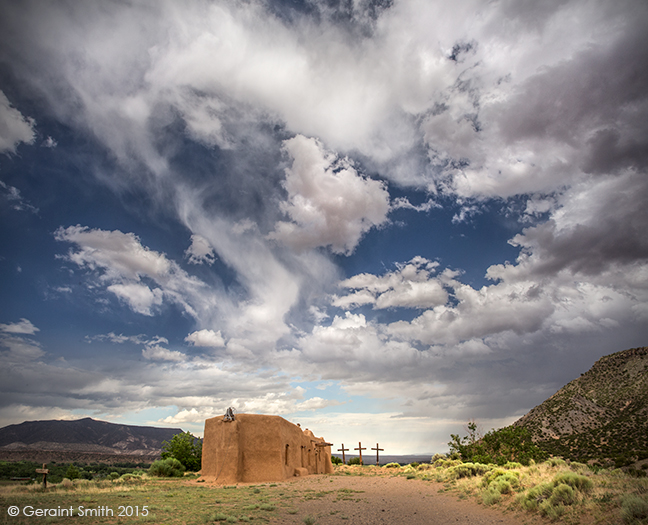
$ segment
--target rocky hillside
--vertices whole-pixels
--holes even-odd
[[[528,428],[538,446],[550,453],[579,461],[613,462],[618,466],[625,466],[648,457],[648,346],[619,352],[603,357],[596,362],[591,369],[561,389],[543,403],[532,410],[514,424]]]
[[[174,435],[180,433],[182,429],[176,429],[114,424],[89,418],[74,421],[61,421],[57,420],[39,421],[31,421],[5,427],[0,429],[0,452],[4,457],[9,452],[21,457],[38,452],[40,458],[43,451],[51,452],[58,457],[62,454],[122,455],[156,458],[161,452],[162,442],[170,440]]]

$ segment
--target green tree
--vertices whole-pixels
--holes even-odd
[[[80,476],[80,472],[78,468],[74,465],[70,464],[66,472],[66,478],[67,478],[71,480],[78,479]]]
[[[463,461],[483,463],[494,463],[502,466],[508,462],[518,462],[528,466],[530,460],[539,461],[545,460],[548,455],[532,442],[531,436],[527,428],[510,426],[497,430],[492,430],[479,439],[476,425],[473,421],[468,424],[469,436],[461,438],[458,434],[451,434],[451,440],[448,444],[452,453],[458,453]]]
[[[202,441],[188,432],[182,432],[182,433],[174,435],[170,441],[165,441],[162,443],[163,451],[161,455],[162,459],[173,458],[177,460],[189,471],[195,472],[201,470],[202,446]]]

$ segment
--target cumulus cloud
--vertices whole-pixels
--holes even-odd
[[[145,315],[152,315],[153,307],[162,305],[164,298],[179,305],[191,316],[196,317],[199,310],[212,307],[210,294],[200,280],[187,274],[178,264],[170,260],[164,255],[144,247],[134,234],[86,228],[78,225],[66,228],[60,227],[55,233],[56,240],[75,244],[78,250],[70,249],[66,257],[67,260],[96,273],[101,283],[109,283],[106,289],[125,301],[135,312]],[[142,279],[150,279],[159,286],[151,289]]]
[[[435,404],[466,416],[486,399],[498,399],[497,410],[515,412],[502,392],[524,396],[524,380],[541,381],[536,396],[553,393],[556,372],[546,363],[577,336],[580,341],[620,341],[648,318],[646,282],[647,121],[647,11],[645,2],[507,2],[399,0],[372,12],[367,2],[312,6],[317,15],[276,16],[272,2],[216,2],[190,2],[180,8],[174,2],[82,5],[72,10],[60,5],[25,2],[2,6],[0,34],[13,73],[50,101],[52,114],[73,128],[87,131],[120,163],[109,181],[118,190],[138,184],[163,207],[171,206],[193,235],[185,256],[196,272],[214,270],[216,257],[233,273],[231,289],[193,278],[166,255],[147,248],[135,234],[73,226],[57,230],[55,238],[74,245],[65,258],[140,315],[155,316],[168,302],[179,306],[199,326],[222,327],[222,331],[196,330],[185,338],[196,346],[220,348],[246,374],[260,364],[282,364],[288,372],[343,381],[347,389],[373,397],[407,397],[409,412],[421,414]],[[389,210],[431,211],[443,199],[460,208],[452,222],[461,223],[494,202],[517,202],[524,211],[510,242],[521,251],[515,261],[486,267],[487,286],[470,286],[456,273],[419,256],[381,275],[364,272],[344,278],[330,253],[352,255],[370,230],[386,225]],[[247,410],[290,411],[327,402],[282,396],[292,388],[282,379],[233,375],[206,362],[197,363],[144,337],[126,341],[140,346],[152,373],[143,395],[133,372],[100,384],[92,373],[78,374],[72,387],[106,410],[119,405],[111,396],[121,388],[136,403],[149,398],[178,407],[177,421],[194,420],[233,404]],[[14,153],[19,144],[34,142],[34,124],[1,96],[0,107],[5,123],[0,151]],[[194,169],[178,151],[184,140],[222,160],[237,156],[232,185],[220,164]],[[14,341],[15,354],[35,358],[17,377],[24,382],[46,372],[66,380],[72,372],[39,362],[40,347]],[[387,193],[396,185],[434,195],[419,207]],[[14,381],[16,407],[29,395]],[[195,385],[195,400],[180,388],[189,380]],[[162,368],[172,369],[179,381],[170,383]],[[65,394],[49,381],[47,394]],[[80,401],[67,399],[68,407],[83,408]],[[527,368],[545,379],[529,378]]]
[[[107,290],[113,293],[128,304],[134,312],[149,316],[154,315],[151,311],[152,307],[161,305],[163,301],[163,293],[161,289],[157,288],[151,290],[148,286],[140,284],[131,283],[129,284],[114,284],[107,287]]]
[[[4,92],[0,91],[0,153],[16,153],[17,146],[21,143],[32,144],[35,139],[35,121],[31,118],[23,116],[21,112],[14,107],[7,98]]]
[[[0,331],[5,333],[16,334],[33,335],[40,330],[35,326],[28,319],[22,318],[20,321],[13,323],[0,324]]]
[[[375,309],[402,307],[409,308],[426,308],[447,303],[448,295],[442,282],[437,278],[430,278],[430,274],[434,272],[439,264],[418,256],[406,264],[397,264],[398,270],[381,276],[377,276],[369,274],[360,274],[340,282],[341,287],[354,290],[352,294],[340,297],[336,297],[331,301],[334,306],[345,308],[367,304],[372,304]]]
[[[274,231],[270,236],[298,249],[305,249],[329,245],[334,253],[352,253],[365,232],[386,222],[389,209],[389,195],[383,183],[370,179],[359,174],[348,159],[340,159],[325,150],[320,142],[315,139],[298,135],[284,142],[284,149],[293,159],[292,167],[286,169],[286,178],[284,186],[288,194],[288,200],[281,204],[281,208],[292,220],[278,222]]]
[[[214,261],[214,249],[205,238],[199,235],[193,234],[191,238],[192,243],[190,247],[186,250],[185,255],[188,259],[190,263],[197,264],[206,264],[211,265]]]
[[[173,361],[178,362],[182,361],[187,357],[181,352],[177,351],[173,351],[158,345],[153,346],[148,346],[142,350],[142,354],[145,359],[159,361]]]
[[[210,347],[217,348],[225,346],[225,342],[221,334],[221,331],[215,331],[207,329],[201,329],[203,330],[196,331],[188,335],[184,340],[191,343],[195,346],[202,347]]]

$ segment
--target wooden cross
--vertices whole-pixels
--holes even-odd
[[[366,447],[361,447],[361,442],[359,442],[359,446],[358,448],[354,448],[354,450],[358,450],[359,452],[359,456],[361,466],[363,464],[362,455],[362,450],[366,450]]]
[[[344,448],[344,444],[342,444],[342,448],[337,450],[342,452],[343,460],[343,464],[346,464],[345,457],[345,451],[347,451],[350,449]]]
[[[41,474],[43,474],[43,478],[42,482],[44,490],[47,486],[47,480],[46,482],[48,472],[50,471],[46,468],[46,464],[42,464],[42,468],[40,469],[36,469],[36,473]]]
[[[371,450],[376,450],[376,465],[379,466],[379,451],[384,451],[384,449],[380,448],[378,442],[376,445],[376,448],[371,448]]]

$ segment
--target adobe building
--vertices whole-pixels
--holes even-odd
[[[239,414],[235,416],[228,410],[228,415],[211,418],[205,421],[202,455],[202,477],[208,481],[225,484],[241,482],[259,482],[280,481],[310,474],[333,473],[330,445],[324,439],[315,437],[309,429],[303,430],[298,426],[278,416],[247,414]]]

